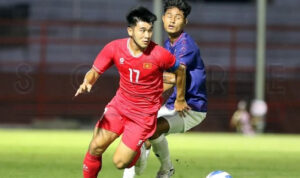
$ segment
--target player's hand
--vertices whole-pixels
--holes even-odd
[[[177,111],[181,117],[185,117],[185,112],[186,112],[191,109],[188,105],[187,106],[186,100],[183,100],[179,101],[181,100],[176,100],[174,104],[175,111]]]
[[[84,83],[86,82],[82,83],[76,92],[76,95],[75,93],[74,97],[78,96],[78,95],[83,93],[87,93],[91,91],[92,85],[88,83]]]

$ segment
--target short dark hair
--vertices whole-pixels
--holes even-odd
[[[132,9],[127,15],[126,17],[129,28],[131,26],[135,26],[139,20],[144,22],[151,23],[153,24],[157,19],[156,15],[155,15],[146,8],[144,7],[139,7]]]
[[[184,0],[165,0],[164,3],[164,14],[169,8],[176,7],[180,10],[183,11],[185,19],[190,13],[191,11],[191,6]]]

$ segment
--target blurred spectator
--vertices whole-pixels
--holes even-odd
[[[246,101],[242,100],[240,101],[239,101],[237,110],[234,113],[231,119],[230,124],[231,127],[236,129],[237,132],[242,133],[246,135],[253,135],[254,133],[254,132],[251,125],[250,119],[250,115],[247,110],[247,105]]]
[[[265,102],[266,101],[256,99],[254,100],[253,100],[251,104],[250,111],[252,118],[252,125],[256,133],[262,133],[264,132],[265,124],[265,116],[267,112],[267,106]]]

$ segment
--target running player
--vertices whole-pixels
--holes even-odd
[[[140,154],[139,150],[144,141],[154,134],[156,127],[156,117],[162,101],[161,96],[163,89],[163,71],[167,69],[176,70],[177,77],[178,93],[176,103],[176,110],[181,111],[187,107],[184,97],[185,87],[183,69],[173,55],[169,52],[151,41],[153,24],[156,19],[155,15],[145,8],[140,7],[130,11],[127,17],[129,38],[115,40],[107,44],[98,55],[95,60],[93,66],[86,74],[83,82],[78,89],[75,96],[86,92],[90,92],[92,87],[101,74],[114,64],[118,69],[120,76],[120,85],[114,98],[110,101],[106,107],[103,115],[97,123],[94,130],[94,134],[83,162],[83,174],[84,178],[96,178],[102,166],[102,155],[110,144],[118,137],[123,134],[121,141],[116,150],[113,157],[113,161],[116,167],[120,169],[134,165]]]
[[[188,104],[191,109],[182,113],[176,111],[174,105],[176,98],[176,89],[166,102],[166,104],[159,110],[158,115],[157,128],[155,134],[150,139],[154,152],[161,164],[160,169],[157,174],[157,178],[168,178],[174,174],[174,169],[170,159],[168,145],[165,134],[185,132],[198,125],[205,119],[207,110],[206,81],[206,76],[205,67],[200,55],[200,50],[192,38],[184,30],[184,28],[187,23],[187,17],[191,10],[190,5],[184,0],[167,0],[164,4],[164,14],[162,18],[165,30],[168,34],[168,38],[165,43],[165,48],[173,54],[175,55],[177,60],[186,67],[186,93],[185,98]],[[123,178],[133,178],[135,174],[140,174],[143,170],[137,166],[144,166],[146,164],[142,162],[137,164],[135,168],[127,169],[124,170]],[[168,75],[172,77],[169,82],[164,84],[164,89],[166,90],[174,86],[174,76]],[[145,156],[141,156],[142,160],[140,161],[146,161]]]

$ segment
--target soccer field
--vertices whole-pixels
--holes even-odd
[[[168,136],[169,144],[173,163],[176,171],[173,178],[204,178],[210,172],[214,170],[224,170],[228,172],[235,178],[300,178],[300,135],[273,135],[267,134],[254,137],[246,137],[241,135],[220,133],[216,134],[208,133],[187,133]],[[92,130],[88,131],[36,130],[18,130],[0,129],[0,177],[7,178],[80,178],[82,174],[82,161],[92,134]],[[112,155],[117,143],[111,146],[103,156],[103,167],[101,172],[98,177],[111,178],[122,178],[122,171],[117,169],[113,166],[112,159]],[[154,178],[159,165],[153,153],[151,153],[146,171],[142,176],[138,176],[138,178]]]

